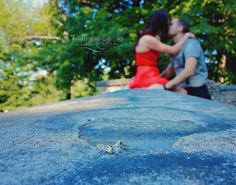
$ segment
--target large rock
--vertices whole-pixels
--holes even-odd
[[[126,90],[112,93],[53,104],[0,115],[0,185],[39,184],[89,184],[93,185],[100,184],[174,184],[236,184],[236,107],[198,98],[160,90]]]

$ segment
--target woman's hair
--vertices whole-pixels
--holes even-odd
[[[135,45],[136,46],[140,38],[145,35],[150,35],[155,36],[158,34],[160,34],[161,41],[164,42],[166,41],[168,36],[169,24],[171,20],[171,18],[169,14],[166,11],[162,10],[156,10],[150,17],[148,21],[143,30],[138,33],[138,37],[136,42]]]

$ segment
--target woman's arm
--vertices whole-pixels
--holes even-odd
[[[180,41],[175,44],[176,45],[171,46],[163,43],[154,37],[149,35],[147,35],[145,36],[146,44],[148,48],[154,50],[159,51],[159,52],[168,54],[173,55],[178,53],[182,47],[185,41],[189,38],[195,36],[191,33],[185,33],[183,37]]]
[[[166,77],[164,78],[170,79],[174,73],[174,70],[171,64],[169,64],[165,70],[161,73],[161,77]]]

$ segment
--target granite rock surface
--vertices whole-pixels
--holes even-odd
[[[105,184],[113,184],[117,185],[136,184],[171,184],[175,185],[180,184],[236,184],[236,107],[199,98],[160,90],[124,90],[101,95],[56,103],[8,113],[0,115],[0,185],[26,185],[43,184],[47,185],[78,184],[88,185]]]

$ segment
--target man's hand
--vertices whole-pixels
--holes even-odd
[[[191,76],[195,74],[195,70],[198,62],[198,59],[194,57],[190,57],[186,59],[184,70],[178,75],[166,84],[165,87],[167,89],[169,89],[176,85],[178,85],[183,82],[185,81]]]

